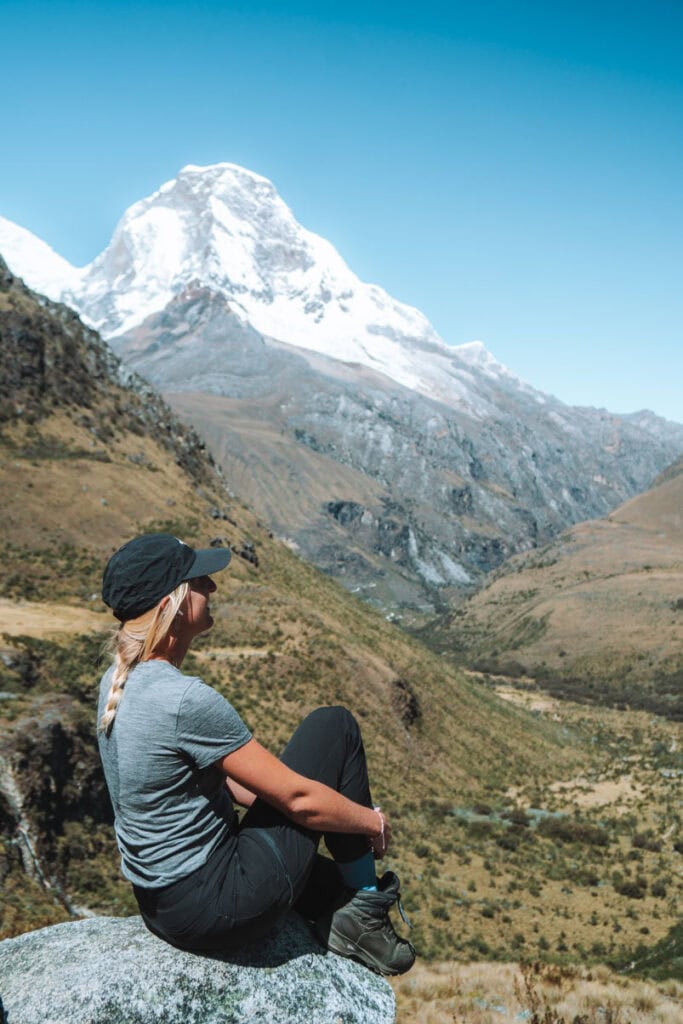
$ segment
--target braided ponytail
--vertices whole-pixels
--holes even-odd
[[[185,580],[168,597],[167,601],[159,604],[141,616],[123,623],[115,630],[110,643],[110,651],[114,656],[114,669],[112,681],[104,712],[99,723],[98,730],[108,736],[111,732],[117,711],[129,673],[137,664],[150,658],[156,649],[165,639],[171,630],[174,621],[186,599],[189,589],[189,583]]]

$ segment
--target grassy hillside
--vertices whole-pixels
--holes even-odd
[[[669,804],[656,784],[670,745],[669,733],[646,721],[636,723],[644,749],[664,749],[641,765],[653,785],[640,802],[626,802],[627,814],[575,801],[576,780],[614,770],[633,743],[618,723],[588,721],[581,711],[540,714],[501,697],[407,636],[278,542],[230,492],[197,439],[142,382],[125,374],[106,348],[65,309],[39,300],[0,269],[0,501],[5,528],[0,545],[0,937],[83,912],[134,913],[130,892],[118,874],[109,807],[95,750],[94,707],[104,639],[113,622],[98,596],[102,566],[112,549],[139,530],[168,529],[192,543],[229,543],[236,554],[212,604],[217,625],[192,654],[188,664],[229,697],[260,739],[276,751],[303,714],[320,703],[347,703],[362,721],[377,800],[394,816],[396,843],[386,864],[401,873],[419,952],[432,957],[601,956],[637,945],[644,913],[654,942],[673,926],[675,884],[669,877],[675,851],[663,820]],[[639,851],[639,914],[630,915],[629,872],[618,872],[639,828],[660,845],[659,854]],[[528,811],[533,807],[559,826],[540,825]],[[592,924],[594,907],[605,908]]]
[[[550,692],[598,702],[647,708],[680,719],[683,715],[683,459],[659,478],[652,489],[628,502],[605,519],[578,525],[544,548],[512,559],[494,575],[490,584],[452,614],[430,627],[423,635],[436,649],[484,670],[518,677],[531,676]]]

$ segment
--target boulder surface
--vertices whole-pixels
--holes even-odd
[[[198,954],[176,950],[147,931],[140,917],[121,918],[97,917],[48,927],[0,942],[0,1024],[236,1024],[247,1021],[286,1024],[389,1024],[395,1020],[395,999],[388,983],[358,964],[323,951],[302,919],[291,914],[277,933],[238,954]]]

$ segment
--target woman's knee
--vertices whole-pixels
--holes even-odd
[[[348,709],[340,706],[320,707],[307,716],[297,729],[282,755],[282,761],[294,770],[338,790],[356,802],[366,804],[370,801],[366,761],[361,733],[357,721]]]
[[[317,778],[320,765],[327,762],[329,758],[346,760],[362,748],[362,739],[359,727],[353,715],[346,708],[339,706],[319,707],[305,717],[295,731],[281,756],[284,763],[302,774]]]
[[[344,731],[354,735],[359,734],[360,728],[354,715],[346,708],[342,706],[323,706],[316,709],[307,716],[303,721],[322,729],[333,729],[336,733]]]

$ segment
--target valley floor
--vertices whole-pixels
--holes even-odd
[[[512,680],[481,676],[479,685],[530,711],[533,716],[563,730],[568,738],[581,736],[592,753],[578,771],[559,757],[552,776],[539,774],[502,791],[491,788],[485,799],[471,802],[453,800],[449,807],[436,808],[422,842],[403,852],[404,863],[396,866],[406,880],[405,902],[409,915],[414,913],[419,923],[413,934],[421,951],[436,963],[450,959],[555,961],[568,964],[626,963],[662,940],[679,921],[683,892],[681,821],[682,736],[680,724],[638,711],[621,711],[557,700],[545,693],[520,689]]]

